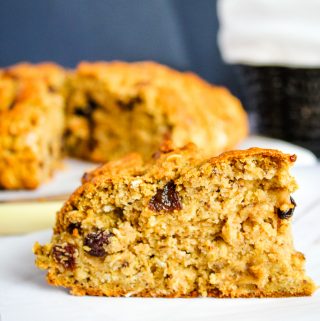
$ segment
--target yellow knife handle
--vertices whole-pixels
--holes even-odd
[[[28,202],[14,203],[0,204],[0,235],[21,234],[43,229],[52,228],[54,224],[56,212],[62,207],[63,201],[52,201],[48,202]]]

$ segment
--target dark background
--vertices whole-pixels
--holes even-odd
[[[22,61],[38,62],[47,60],[54,61],[65,66],[74,67],[80,60],[125,60],[129,61],[144,60],[154,60],[181,70],[192,70],[211,82],[229,87],[236,95],[241,96],[238,84],[232,68],[224,64],[221,59],[217,44],[217,34],[218,24],[216,8],[216,0],[39,0],[0,0],[0,66],[7,66]]]

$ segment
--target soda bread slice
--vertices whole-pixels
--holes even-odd
[[[291,218],[295,205],[291,195],[298,186],[288,171],[297,157],[276,151],[255,148],[242,151],[227,152],[217,157],[206,159],[192,144],[177,150],[164,149],[154,155],[154,159],[146,163],[137,155],[131,155],[119,161],[107,164],[84,177],[82,186],[76,190],[58,214],[51,243],[42,246],[37,243],[34,247],[37,267],[48,270],[47,280],[51,285],[67,287],[76,295],[134,296],[149,297],[190,297],[201,296],[224,297],[274,297],[311,295],[315,289],[314,282],[305,275],[303,254],[294,250],[291,232]]]

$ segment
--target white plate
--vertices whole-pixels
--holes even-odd
[[[84,172],[92,169],[98,166],[98,164],[70,158],[64,159],[63,165],[61,170],[57,170],[52,179],[44,184],[36,190],[21,190],[17,191],[5,190],[0,190],[0,201],[12,201],[16,199],[35,199],[47,197],[52,196],[57,196],[72,193],[80,184],[81,178]]]
[[[308,320],[320,320],[320,289],[312,297],[300,298],[266,299],[153,299],[129,298],[79,297],[70,296],[66,290],[48,286],[45,281],[45,273],[36,269],[33,262],[34,258],[31,249],[35,241],[42,243],[49,241],[51,234],[50,230],[22,236],[0,237],[0,309],[1,321],[54,321],[61,320],[72,321],[93,320],[124,321],[177,321],[246,320],[287,321]],[[319,190],[320,172],[320,165],[304,168],[296,168],[295,173],[301,189],[293,196],[298,204],[294,218],[293,227],[296,248],[304,252],[307,259],[307,273],[320,285],[320,194]]]

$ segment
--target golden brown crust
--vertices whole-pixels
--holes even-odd
[[[216,157],[211,158],[210,161],[212,163],[228,160],[230,158],[246,158],[246,157],[259,155],[261,157],[272,157],[277,159],[280,161],[284,161],[293,164],[296,160],[296,155],[292,154],[286,154],[274,149],[266,149],[255,147],[244,150],[241,150],[227,151]]]
[[[315,288],[311,286],[307,286],[304,290],[300,292],[280,291],[282,292],[268,292],[261,290],[257,290],[249,294],[243,295],[237,295],[237,293],[233,293],[225,294],[218,290],[209,290],[207,293],[207,297],[218,298],[271,298],[292,297],[296,297],[311,296],[315,289]],[[67,288],[70,292],[70,294],[77,296],[83,296],[87,295],[94,296],[107,296],[101,290],[93,288],[85,288],[72,284],[68,284],[64,282],[60,282],[54,275],[47,274],[47,281],[49,285],[56,286],[61,286]],[[138,294],[133,297],[149,298],[155,297],[160,298],[195,298],[203,296],[198,291],[194,291],[187,295],[181,293],[177,293],[173,295],[159,295],[155,296],[151,295],[149,291],[145,291]],[[108,296],[111,297],[122,297],[126,296],[126,293],[120,290],[116,290],[111,292]]]
[[[144,161],[138,154],[130,154],[116,161],[107,162],[107,163],[97,168],[90,172],[84,174],[84,177],[81,183],[86,183],[99,176],[108,177],[112,177],[116,179],[122,175],[131,175],[138,172],[141,175],[149,171],[152,166],[156,167],[158,169],[153,173],[158,175],[162,172],[163,176],[166,172],[162,167],[163,164],[166,164],[167,160],[175,156],[182,156],[190,160],[190,164],[196,165],[199,161],[199,159],[203,159],[203,153],[200,152],[194,144],[191,143],[181,148],[173,149],[170,147],[166,146],[156,152],[154,158],[148,161]],[[216,156],[208,159],[205,161],[212,164],[226,161],[231,158],[242,158],[244,159],[250,156],[269,157],[275,158],[280,162],[286,162],[289,164],[293,164],[296,160],[296,155],[286,154],[274,149],[264,149],[256,147],[245,150],[228,151]],[[99,179],[93,182],[95,184],[99,184]],[[80,192],[76,192],[78,196]]]
[[[109,176],[119,175],[123,172],[127,173],[125,174],[136,172],[136,169],[142,167],[143,161],[141,155],[134,153],[125,156],[119,160],[111,161],[98,167],[91,172],[87,172],[83,175],[82,179],[82,183],[90,182],[94,177],[102,175]]]
[[[99,186],[104,181],[109,180],[115,182],[123,180],[123,176],[140,175],[148,174],[152,180],[152,178],[160,179],[168,174],[168,167],[163,166],[167,164],[167,160],[177,156],[187,160],[188,166],[193,165],[202,164],[206,162],[211,164],[224,162],[232,158],[239,159],[251,156],[272,157],[276,159],[280,162],[285,162],[291,165],[295,162],[296,156],[294,155],[286,154],[274,149],[251,148],[246,150],[227,151],[217,156],[207,159],[203,162],[203,155],[195,145],[190,143],[184,147],[168,151],[166,148],[159,152],[158,158],[143,162],[142,158],[137,154],[130,154],[116,161],[112,161],[105,164],[90,172],[85,173],[82,181],[83,185],[82,185],[72,193],[66,205],[66,209],[68,209],[67,205],[80,197],[85,190],[92,190],[93,192],[95,186]],[[178,166],[170,163],[170,167],[180,171],[181,168],[180,163]]]
[[[207,297],[218,298],[270,298],[293,297],[297,297],[310,296],[314,291],[293,292],[275,292],[271,293],[262,291],[260,290],[244,295],[243,294],[239,295],[230,293],[229,295],[223,294],[219,290],[215,291],[208,291]],[[194,291],[192,293],[187,295],[179,293],[172,295],[161,295],[153,296],[146,292],[141,293],[134,297],[149,298],[155,297],[160,298],[193,298],[202,297],[201,293]],[[91,295],[92,296],[106,296],[103,292],[96,289],[86,289],[79,287],[73,287],[70,289],[70,293],[77,296]],[[125,293],[115,292],[107,296],[114,297],[122,297],[127,295]],[[52,285],[57,285],[49,282],[48,283]],[[61,284],[57,286],[66,286]]]
[[[306,284],[305,288],[301,292],[289,291],[281,291],[269,292],[258,289],[249,293],[244,295],[242,294],[240,295],[235,292],[231,292],[228,294],[223,293],[217,289],[215,290],[209,290],[207,293],[207,297],[218,298],[271,298],[292,297],[296,297],[311,296],[315,290],[315,286],[311,284]],[[48,273],[47,276],[47,281],[50,285],[59,287],[60,286],[68,289],[71,294],[77,296],[83,296],[87,295],[94,296],[106,296],[106,294],[102,291],[97,288],[84,288],[79,285],[69,284],[65,282],[60,282],[55,276]],[[177,293],[169,295],[161,295],[153,296],[149,291],[143,291],[133,297],[150,298],[156,297],[159,298],[193,298],[202,297],[201,293],[197,291],[193,291],[187,295],[182,293]],[[127,293],[117,289],[108,294],[109,297],[122,297],[127,296]]]
[[[45,62],[37,64],[31,64],[26,62],[24,63],[20,63],[0,70],[2,74],[15,79],[36,80],[40,80],[44,81],[48,85],[52,85],[61,86],[64,82],[64,78],[65,70],[57,64],[50,62]]]

